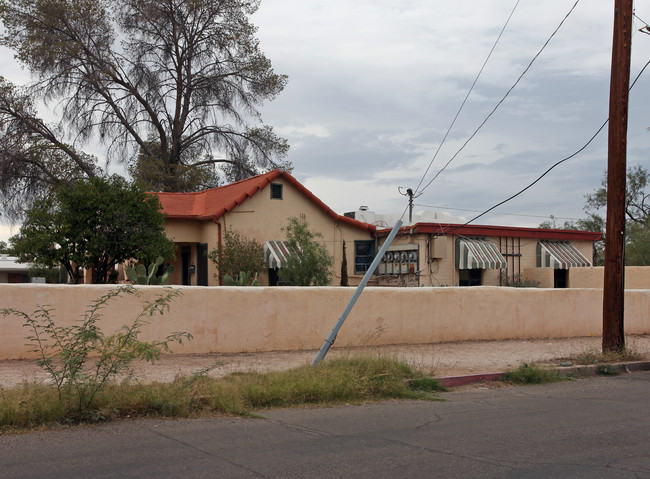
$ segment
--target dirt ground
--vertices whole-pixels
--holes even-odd
[[[478,341],[442,343],[419,345],[401,345],[347,349],[333,348],[328,352],[327,358],[365,352],[395,356],[424,371],[442,377],[503,371],[516,368],[523,362],[546,362],[591,350],[599,351],[601,347],[601,337],[528,340]],[[141,381],[172,381],[176,376],[192,374],[217,363],[221,364],[208,374],[217,377],[233,372],[281,370],[311,363],[317,354],[316,350],[304,351],[227,354],[205,354],[195,355],[171,354],[162,356],[161,360],[154,364],[140,363],[134,365],[135,379]],[[46,381],[48,376],[31,361],[27,360],[0,361],[0,387],[11,387],[23,382]],[[650,335],[627,337],[628,347],[650,359]]]

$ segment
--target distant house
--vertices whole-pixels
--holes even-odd
[[[216,266],[207,258],[207,253],[217,248],[223,242],[225,230],[231,229],[250,239],[255,239],[265,247],[267,268],[260,278],[262,285],[273,285],[278,283],[278,273],[286,259],[283,254],[282,242],[287,239],[283,230],[291,216],[306,222],[311,230],[319,232],[323,235],[322,241],[334,258],[332,285],[339,285],[344,240],[346,244],[349,281],[351,285],[358,284],[374,255],[376,240],[376,226],[337,214],[287,172],[281,169],[276,170],[224,186],[195,193],[156,193],[166,214],[165,227],[167,236],[177,244],[175,271],[170,280],[170,284],[195,285],[218,285]]]
[[[481,225],[465,225],[442,223],[417,223],[403,228],[382,259],[377,272],[378,285],[411,286],[460,286],[503,285],[514,279],[526,279],[536,282],[541,287],[562,288],[571,286],[571,269],[591,267],[593,262],[593,243],[603,238],[601,233],[593,232]],[[390,230],[384,229],[377,232],[379,245],[383,244]]]
[[[32,281],[28,274],[29,265],[17,262],[18,258],[10,256],[7,254],[0,254],[0,283],[30,283]]]

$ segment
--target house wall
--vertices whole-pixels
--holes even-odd
[[[524,278],[527,279],[538,282],[538,287],[543,288],[554,288],[554,268],[541,268],[533,267],[524,269],[523,274]],[[572,268],[570,271],[570,275],[572,276],[573,271],[579,269],[587,269],[585,268]],[[580,285],[575,287],[581,287]]]
[[[604,282],[604,268],[603,266],[588,268],[573,268],[569,270],[569,287],[588,288],[597,288],[602,289]],[[636,266],[625,266],[625,289],[629,290],[636,289],[650,289],[650,267]]]
[[[320,232],[323,236],[322,241],[334,259],[332,281],[333,286],[340,284],[340,270],[342,258],[342,241],[346,240],[349,284],[354,285],[359,283],[363,276],[354,274],[354,240],[372,240],[370,233],[343,223],[337,223],[321,209],[307,198],[290,183],[280,176],[273,183],[283,184],[283,199],[270,199],[270,186],[257,193],[232,211],[227,213],[218,219],[218,224],[211,220],[203,220],[167,219],[165,225],[167,237],[178,243],[192,244],[192,255],[196,260],[195,243],[208,243],[208,252],[217,248],[219,239],[219,225],[222,235],[231,228],[249,239],[254,239],[263,245],[267,240],[286,240],[286,234],[282,229],[286,227],[290,217],[296,217],[305,221],[312,231]],[[210,260],[208,278],[210,287],[218,284],[216,277],[217,269]],[[175,272],[169,284],[180,284],[180,250],[177,256]],[[265,271],[259,278],[262,284],[268,284],[268,275]],[[192,284],[197,284],[195,274]]]
[[[360,346],[376,335],[373,344],[411,344],[449,341],[573,337],[600,335],[602,330],[602,289],[554,289],[487,287],[463,288],[393,288],[371,287],[364,291],[339,333],[335,346]],[[211,287],[203,288],[177,287],[183,294],[172,303],[170,311],[161,317],[154,317],[140,335],[143,340],[163,339],[171,331],[186,331],[195,336],[193,340],[171,349],[178,353],[225,353],[284,350],[319,349],[354,292],[350,288],[332,287],[315,288],[285,287]],[[0,308],[16,308],[29,313],[40,304],[50,304],[59,325],[69,325],[78,320],[91,302],[111,289],[108,285],[8,285],[0,285]],[[133,318],[141,309],[142,300],[151,300],[164,289],[160,287],[138,287],[142,297],[127,296],[112,301],[104,310],[100,325],[109,334]],[[22,325],[24,320],[11,316],[0,320],[0,359],[16,359],[34,356],[24,338],[30,333]],[[625,328],[627,334],[650,334],[650,290],[628,290],[625,294]]]
[[[392,275],[378,276],[378,284],[384,286],[459,286],[459,272],[456,268],[456,235],[448,235],[436,237],[426,234],[401,234],[396,237],[391,246],[397,247],[401,245],[414,244],[418,246],[419,256],[418,275]],[[553,270],[549,268],[537,268],[537,245],[539,238],[486,237],[486,239],[498,247],[506,259],[508,266],[507,275],[511,277],[515,275],[521,275],[540,282],[540,287],[554,288]],[[501,284],[501,269],[484,269],[482,273],[482,286],[497,286]],[[589,241],[573,241],[572,243],[588,260],[593,261],[593,243]],[[576,279],[569,287],[580,287],[587,280]],[[570,268],[569,277],[576,271],[590,268]],[[380,246],[386,239],[380,238]]]

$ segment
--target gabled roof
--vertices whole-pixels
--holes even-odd
[[[336,213],[300,183],[291,175],[282,169],[276,169],[267,173],[251,177],[244,180],[220,187],[193,193],[177,193],[159,192],[151,193],[157,195],[164,211],[168,218],[181,219],[211,220],[216,221],[225,214],[232,211],[259,192],[272,182],[281,176],[289,183],[336,222],[346,224],[369,232],[374,235],[376,231],[376,226],[343,216]]]

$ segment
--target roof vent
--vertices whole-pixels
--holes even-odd
[[[360,211],[368,211],[369,209],[369,207],[365,205],[361,205],[359,208]]]

